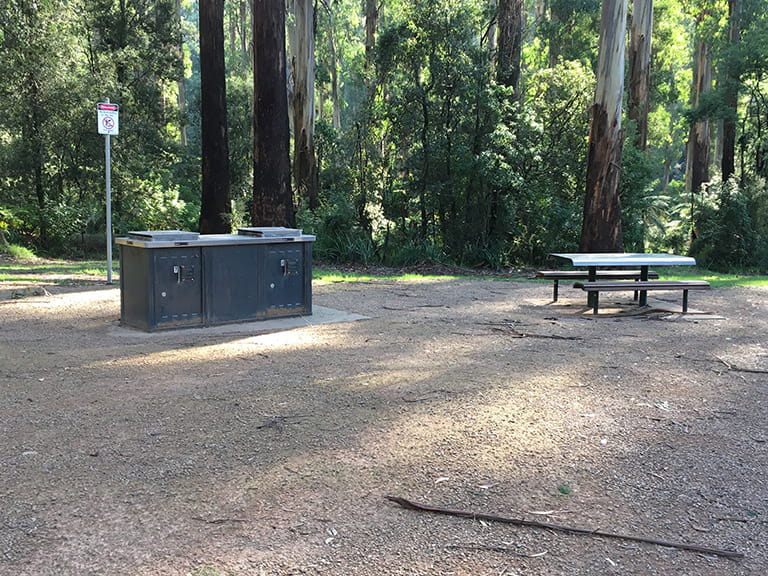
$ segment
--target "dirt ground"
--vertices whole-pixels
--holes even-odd
[[[367,319],[306,325],[264,333],[258,322],[227,329],[188,329],[149,334],[120,327],[119,288],[101,283],[49,288],[39,296],[18,286],[0,286],[0,575],[210,576],[312,574],[345,575],[692,575],[766,575],[768,570],[768,288],[734,288],[691,293],[691,307],[714,314],[675,315],[661,308],[679,309],[680,295],[663,293],[649,313],[637,314],[628,294],[605,295],[605,313],[595,317],[585,311],[583,294],[566,287],[555,305],[548,284],[489,278],[315,283],[314,306],[363,315]],[[745,556],[739,560],[665,546],[406,510],[384,498],[385,494],[454,509],[736,551]]]

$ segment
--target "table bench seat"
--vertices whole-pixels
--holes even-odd
[[[574,288],[579,288],[585,291],[593,293],[592,305],[594,314],[598,314],[598,308],[599,292],[606,291],[626,291],[683,290],[683,298],[682,313],[687,312],[688,306],[688,290],[703,290],[710,289],[710,284],[705,281],[696,280],[684,281],[669,281],[649,280],[647,281],[632,281],[628,282],[616,281],[610,281],[580,282],[574,283]]]
[[[536,278],[549,279],[553,280],[553,300],[555,303],[558,299],[559,280],[565,280],[571,281],[576,280],[589,280],[589,272],[586,270],[568,270],[564,271],[556,270],[541,270],[534,273]],[[596,270],[596,279],[625,280],[635,280],[639,281],[641,277],[641,270],[634,270],[612,269],[610,270]],[[658,273],[654,271],[648,271],[648,279],[659,279]]]

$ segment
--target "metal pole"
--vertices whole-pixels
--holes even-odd
[[[106,181],[106,231],[107,253],[107,284],[112,285],[112,225],[111,202],[111,146],[110,135],[106,133],[105,140]],[[105,102],[109,102],[108,97]]]

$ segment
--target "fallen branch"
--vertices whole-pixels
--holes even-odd
[[[734,366],[727,362],[723,359],[717,356],[714,356],[716,359],[726,366],[728,370],[739,372],[753,373],[762,374],[767,374],[768,370],[758,369],[745,368]]]
[[[243,523],[247,522],[247,520],[235,518],[221,518],[207,519],[200,517],[191,517],[192,520],[199,521],[209,524],[213,524],[217,525],[232,522],[238,523]]]
[[[569,534],[575,534],[588,535],[646,543],[734,559],[740,559],[745,556],[737,551],[717,549],[689,544],[664,541],[650,538],[606,532],[552,524],[467,511],[454,510],[413,502],[400,497],[386,495],[385,498],[407,509],[472,519],[496,522],[528,527],[541,528]]]
[[[538,334],[525,332],[521,332],[513,328],[508,323],[481,323],[491,327],[491,329],[500,332],[502,332],[514,338],[537,338],[563,340],[583,340],[583,338],[576,336],[567,336],[543,334]]]

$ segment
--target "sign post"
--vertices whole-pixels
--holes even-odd
[[[107,284],[112,284],[112,226],[111,203],[111,143],[110,139],[112,135],[118,135],[119,131],[119,106],[110,102],[108,98],[106,101],[101,103],[97,103],[97,117],[98,133],[105,135],[106,190],[106,214],[107,258]]]

